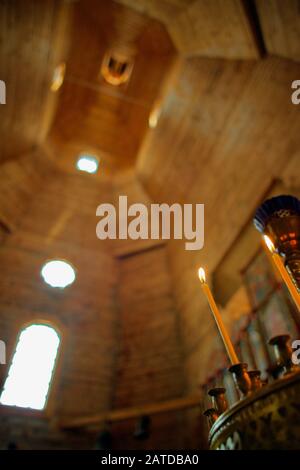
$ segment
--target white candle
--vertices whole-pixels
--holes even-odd
[[[232,365],[240,362],[235,352],[234,348],[224,324],[220,313],[213,297],[211,290],[206,282],[205,270],[201,267],[198,271],[198,275],[200,280],[202,289],[207,299],[214,317],[216,323],[220,334],[227,352],[229,358]]]
[[[300,297],[299,293],[288,272],[285,267],[283,262],[280,256],[276,253],[274,244],[270,238],[266,235],[263,236],[264,240],[268,248],[271,253],[273,262],[289,291],[291,296],[300,312]]]

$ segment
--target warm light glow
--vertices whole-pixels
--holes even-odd
[[[60,341],[59,336],[55,330],[49,326],[40,324],[35,324],[24,329],[20,334],[16,349],[0,399],[1,405],[15,406],[40,410],[45,407],[50,384]]]
[[[62,85],[64,80],[66,67],[65,63],[62,63],[56,67],[54,71],[51,86],[51,91],[55,92],[59,90],[59,89]]]
[[[290,293],[300,313],[300,296],[298,291],[289,273],[288,272],[282,259],[278,253],[276,253],[274,244],[268,236],[264,235],[264,240],[267,246],[271,253],[271,258],[273,263]]]
[[[75,271],[72,266],[68,263],[64,261],[60,260],[53,260],[46,263],[43,267],[41,271],[41,275],[46,283],[53,287],[63,288],[73,283],[75,279],[76,275],[75,276]]]
[[[263,237],[266,245],[270,252],[273,253],[275,252],[275,247],[271,239],[266,235],[263,236]]]
[[[151,128],[155,128],[157,125],[161,112],[161,108],[158,106],[151,111],[151,112],[149,116],[149,121],[148,119],[149,127]]]
[[[85,155],[81,155],[77,161],[76,166],[78,170],[93,174],[97,172],[99,163],[97,158],[93,156]]]
[[[201,266],[198,271],[198,275],[201,283],[205,283],[206,281],[206,276],[205,271]]]

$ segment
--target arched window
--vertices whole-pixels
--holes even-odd
[[[9,370],[0,399],[0,403],[4,405],[13,406],[42,410],[45,406],[60,341],[60,337],[54,328],[45,324],[32,324],[21,331],[13,358]]]

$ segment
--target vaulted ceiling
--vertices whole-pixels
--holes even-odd
[[[26,7],[20,2],[1,1],[1,51],[0,61],[1,79],[8,83],[6,108],[0,108],[1,116],[0,136],[1,140],[1,159],[15,157],[32,150],[38,145],[43,145],[48,153],[66,170],[72,171],[75,155],[82,150],[98,153],[103,160],[103,166],[107,172],[117,171],[134,165],[141,145],[147,133],[149,114],[157,102],[161,104],[168,88],[168,82],[174,75],[174,62],[197,56],[213,58],[255,60],[266,52],[295,60],[300,60],[299,40],[298,4],[296,0],[285,1],[285,7],[277,0],[255,1],[256,10],[251,2],[243,2],[238,0],[218,1],[195,0],[191,2],[176,0],[145,0],[137,2],[131,0],[70,2],[48,0],[44,2],[27,2]],[[117,87],[107,84],[99,72],[105,54],[118,47],[129,49],[134,57],[134,66],[132,76],[127,84]],[[50,87],[55,67],[64,61],[67,67],[64,85],[58,94],[51,92]]]
[[[149,1],[145,0],[138,2],[131,0],[118,0],[122,4],[127,5],[161,21],[166,27],[179,53],[189,56],[194,55],[201,55],[211,57],[221,57],[235,59],[241,58],[249,59],[258,57],[258,49],[247,10],[243,2],[233,0],[225,1],[194,0],[189,2],[178,0]]]
[[[143,16],[113,2],[88,1],[75,3],[72,14],[71,43],[70,53],[67,62],[67,73],[49,142],[56,144],[57,159],[64,162],[70,168],[74,168],[74,157],[82,150],[98,154],[101,159],[102,168],[106,171],[125,168],[134,165],[139,147],[148,127],[148,117],[161,85],[163,78],[167,72],[175,50],[165,29],[158,21]],[[118,87],[106,83],[100,72],[103,56],[111,50],[126,47],[131,49],[134,59],[133,71],[129,82]]]

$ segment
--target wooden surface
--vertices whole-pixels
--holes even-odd
[[[272,191],[274,180],[281,180],[278,190],[283,187],[293,194],[299,192],[299,108],[291,103],[291,82],[299,77],[296,3],[287,1],[283,12],[280,2],[256,2],[268,56],[258,59],[255,38],[239,1],[214,2],[173,0],[130,2],[95,1],[63,2],[29,2],[1,2],[1,34],[9,38],[1,41],[1,78],[7,81],[8,99],[6,105],[0,107],[0,192],[0,262],[3,267],[0,285],[0,334],[7,341],[10,360],[18,331],[25,322],[44,318],[63,326],[66,335],[53,395],[51,416],[62,420],[108,413],[176,399],[197,392],[200,384],[217,366],[215,358],[222,346],[197,278],[199,264],[205,265],[222,301],[224,318],[229,328],[239,312],[242,297],[238,296],[240,260],[245,255],[244,266],[260,238],[255,232],[243,242],[243,234],[252,231],[251,219],[256,207]],[[122,240],[100,242],[96,237],[96,207],[102,202],[117,204],[119,195],[128,195],[128,202],[205,203],[205,248],[199,252],[188,252],[181,241]],[[24,447],[92,448],[93,436],[67,436],[50,429],[32,414],[31,421],[6,415],[0,439],[4,444],[8,434],[23,442]],[[195,411],[174,411],[153,418],[153,435],[145,446],[156,448],[199,446],[199,417]],[[114,88],[99,80],[98,74],[104,52],[111,46],[133,48],[137,55],[132,77],[126,86]],[[62,293],[46,287],[39,276],[44,260],[53,257],[68,258],[77,269],[77,281]],[[90,151],[100,156],[98,175],[79,174],[74,167],[80,151]],[[63,58],[67,63],[66,81],[56,95],[48,94],[54,65]],[[114,425],[113,431],[118,438],[117,449],[126,443],[133,449],[133,419]],[[162,112],[155,129],[148,129],[148,116],[158,100]]]
[[[7,345],[10,359],[18,331],[26,321],[49,320],[54,324],[63,325],[67,333],[62,339],[64,350],[60,358],[61,367],[55,392],[55,406],[52,414],[77,414],[80,400],[80,408],[88,412],[107,409],[110,405],[112,380],[114,375],[113,367],[116,342],[116,308],[114,300],[116,276],[116,265],[105,242],[100,246],[95,236],[94,214],[96,202],[101,195],[107,200],[111,189],[104,184],[100,192],[97,185],[85,179],[66,179],[63,175],[50,173],[43,183],[47,190],[40,190],[39,197],[35,197],[31,202],[30,211],[26,212],[19,224],[19,229],[13,232],[0,252],[1,263],[6,266],[5,275],[1,281],[1,335],[9,340]],[[74,265],[77,275],[75,283],[64,291],[54,290],[45,284],[40,275],[40,270],[46,260],[55,258],[66,259]]]
[[[242,1],[236,0],[217,1],[199,0],[189,2],[174,0],[144,0],[137,2],[133,0],[119,0],[120,2],[148,15],[157,18],[164,23],[178,51],[186,56],[195,55],[201,55],[211,57],[241,58],[246,59],[257,58],[259,53],[254,35]]]
[[[164,246],[129,256],[119,261],[119,278],[118,293],[120,305],[120,343],[119,358],[117,362],[117,384],[113,403],[115,408],[123,408],[153,401],[160,401],[181,395],[183,391],[182,360],[181,350],[178,343],[178,318],[174,303]]]
[[[138,149],[148,126],[148,116],[159,91],[161,82],[171,64],[174,48],[163,26],[154,20],[148,19],[111,1],[88,1],[74,3],[70,41],[72,45],[67,63],[67,70],[54,125],[49,139],[50,145],[54,143],[59,164],[63,164],[66,170],[72,168],[76,157],[80,151],[89,151],[98,155],[105,169],[113,171],[134,165]],[[100,71],[104,55],[115,49],[118,51],[122,45],[133,51],[134,64],[132,74],[128,83],[117,87],[107,84],[101,76]],[[138,23],[138,29],[134,34],[130,34],[130,23]]]
[[[194,388],[203,380],[207,372],[198,365],[208,361],[212,346],[211,337],[218,335],[201,292],[197,275],[197,269],[201,263],[212,274],[228,250],[234,250],[234,244],[242,229],[248,224],[251,231],[251,218],[256,208],[262,201],[275,178],[283,179],[290,188],[299,186],[299,109],[291,103],[291,83],[300,72],[300,64],[271,57],[258,62],[225,61],[197,58],[184,61],[177,81],[171,88],[166,98],[159,124],[156,129],[149,132],[139,156],[137,167],[140,178],[154,201],[194,203],[205,202],[205,245],[203,251],[187,252],[180,241],[173,241],[168,245],[171,262],[171,268],[177,300],[177,307],[181,315],[183,340],[185,345],[187,371]],[[259,247],[259,235],[254,233],[255,242]],[[248,256],[245,252],[245,265]]]
[[[31,150],[35,146],[41,142],[50,128],[56,104],[57,94],[50,93],[50,86],[55,66],[66,58],[68,17],[69,13],[68,5],[57,0],[48,0],[41,2],[30,0],[23,2],[19,0],[8,1],[4,0],[0,4],[0,68],[1,78],[6,84],[6,104],[0,107],[0,160],[16,157]]]
[[[300,8],[298,0],[256,0],[256,4],[259,17],[267,50],[269,54],[276,55],[292,59],[296,61],[300,61]]]
[[[266,49],[269,54],[276,55],[298,61],[300,60],[299,46],[300,40],[299,0],[255,0],[255,2],[246,2],[239,0],[196,0],[192,1],[180,0],[141,0],[137,2],[133,0],[117,0],[118,2],[131,7],[141,13],[157,19],[165,25],[178,51],[186,56],[197,55],[212,57],[220,57],[234,59],[256,59],[261,52],[258,42],[261,36]]]
[[[199,407],[199,396],[195,395],[161,402],[156,402],[131,408],[118,409],[105,413],[88,417],[80,417],[69,421],[67,420],[58,424],[63,428],[72,428],[101,424],[106,421],[115,422],[127,420],[147,415],[152,416],[156,414],[172,412],[179,410],[183,410],[187,408]]]

